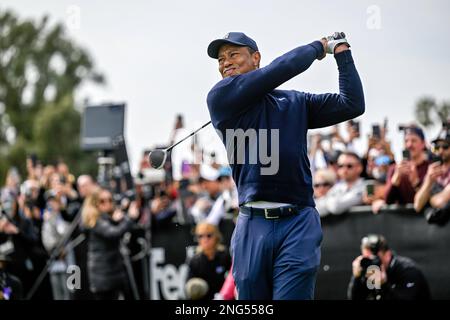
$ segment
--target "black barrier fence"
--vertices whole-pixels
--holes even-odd
[[[424,217],[416,213],[410,208],[390,206],[377,215],[372,214],[369,207],[354,207],[350,212],[337,216],[327,217],[322,220],[323,236],[321,265],[318,274],[315,295],[316,299],[347,299],[347,288],[351,275],[351,263],[360,253],[360,242],[362,237],[369,233],[380,233],[386,237],[390,246],[397,254],[414,259],[424,273],[429,283],[433,299],[450,299],[450,252],[448,248],[450,241],[450,225],[442,227],[428,224]],[[184,286],[188,270],[186,259],[194,253],[195,245],[192,226],[175,224],[171,224],[163,229],[156,231],[153,236],[151,260],[151,299],[167,299],[174,300],[185,299]],[[229,244],[234,227],[232,219],[226,219],[221,222],[220,228],[223,234],[225,244]]]

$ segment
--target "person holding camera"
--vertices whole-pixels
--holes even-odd
[[[448,220],[450,216],[450,134],[450,130],[445,128],[438,137],[432,141],[437,156],[434,157],[434,162],[429,165],[423,184],[415,196],[414,201],[414,207],[417,212],[421,212],[424,208],[428,208],[425,213],[427,220],[431,223],[445,224]]]
[[[62,205],[61,200],[61,195],[54,190],[48,190],[45,195],[47,202],[47,207],[44,212],[42,230],[41,236],[43,245],[49,254],[51,254],[66,235],[70,228],[70,224],[63,219],[61,212]],[[50,265],[49,270],[51,286],[52,286],[53,298],[56,300],[71,300],[70,292],[66,284],[68,275],[66,271],[68,266],[75,263],[75,259],[73,254],[73,250],[65,248],[59,255]]]
[[[414,261],[409,258],[397,255],[390,248],[384,236],[376,234],[369,234],[362,239],[361,244],[361,255],[356,258],[352,263],[352,276],[348,288],[348,298],[352,300],[429,300],[431,295],[428,284],[424,275]]]
[[[0,246],[0,300],[23,300],[23,289],[22,284],[19,278],[8,272],[6,267],[7,263],[11,261],[10,257],[2,251],[4,251],[3,247]]]
[[[116,209],[113,200],[112,194],[108,189],[100,188],[92,193],[86,200],[83,206],[82,213],[82,220],[84,225],[88,231],[88,256],[87,260],[89,284],[95,298],[99,300],[117,300],[121,294],[126,297],[129,295],[127,276],[123,258],[121,254],[120,248],[122,236],[127,232],[131,230],[140,214],[135,201],[130,203],[127,216],[121,209]]]
[[[421,128],[414,126],[403,128],[404,136],[405,149],[403,153],[403,160],[399,163],[389,169],[388,173],[387,184],[385,192],[385,200],[387,204],[397,203],[402,204],[414,203],[414,196],[416,192],[420,187],[423,181],[427,171],[429,163],[425,152],[426,148],[425,136]]]
[[[37,263],[37,256],[40,246],[38,230],[33,225],[32,221],[24,216],[20,211],[17,196],[13,193],[4,192],[1,197],[0,201],[1,205],[0,220],[0,249],[7,258],[8,263],[4,265],[5,271],[15,276],[21,281],[23,294],[28,292],[36,278],[39,266]]]

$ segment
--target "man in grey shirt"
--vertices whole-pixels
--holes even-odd
[[[338,215],[348,211],[353,206],[363,204],[363,194],[365,187],[365,182],[360,176],[363,169],[362,162],[358,155],[352,152],[343,152],[338,159],[338,174],[340,181],[333,186],[324,197],[315,200],[316,202],[316,208],[322,218],[331,214]]]

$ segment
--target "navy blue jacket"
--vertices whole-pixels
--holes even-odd
[[[216,84],[207,95],[207,102],[212,124],[221,134],[224,145],[230,147],[231,141],[226,141],[226,130],[268,129],[269,134],[271,129],[279,129],[279,168],[277,173],[272,175],[261,175],[261,168],[269,166],[261,163],[259,157],[256,164],[231,162],[232,154],[227,152],[234,179],[238,189],[240,206],[247,202],[260,200],[295,204],[303,206],[314,206],[311,171],[307,151],[307,129],[326,127],[354,118],[364,113],[365,107],[362,84],[354,64],[351,51],[347,50],[335,55],[339,72],[339,94],[313,94],[290,90],[276,90],[277,87],[306,70],[319,57],[323,55],[323,46],[319,40],[310,44],[298,47],[276,59],[265,67],[244,74],[227,77]],[[253,145],[246,143],[239,146],[245,148],[246,157]],[[270,134],[268,140],[268,150],[271,151]],[[239,145],[234,144],[234,153]]]

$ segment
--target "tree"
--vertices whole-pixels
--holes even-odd
[[[49,18],[45,16],[37,22],[32,20],[20,20],[13,12],[0,10],[0,155],[2,162],[0,169],[0,178],[4,181],[5,170],[11,165],[23,168],[26,154],[35,151],[47,159],[63,158],[68,161],[71,157],[83,158],[73,143],[66,144],[79,135],[80,117],[74,106],[74,98],[77,88],[88,80],[101,85],[104,81],[103,76],[96,71],[91,58],[87,52],[72,41],[66,34],[62,24],[49,25]],[[59,128],[50,119],[63,121],[65,128]],[[75,170],[84,166],[83,162],[73,162]],[[59,140],[58,148],[51,148],[55,139]],[[52,135],[50,130],[58,130],[58,135]],[[41,140],[44,136],[48,140]],[[51,126],[45,129],[44,125]]]
[[[424,96],[417,101],[415,108],[415,113],[417,121],[426,128],[432,127],[432,126],[437,124],[440,125],[444,122],[446,122],[450,115],[450,103],[445,101],[438,105],[434,98],[428,96]]]
[[[73,96],[66,96],[58,102],[57,106],[53,104],[48,104],[43,107],[36,116],[33,128],[34,146],[33,150],[44,163],[55,163],[62,157],[71,169],[72,167],[75,174],[84,173],[91,173],[96,170],[97,163],[93,154],[83,152],[80,148],[80,137],[81,115],[74,107]]]

